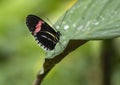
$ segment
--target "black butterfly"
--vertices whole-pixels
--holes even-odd
[[[60,37],[61,33],[59,31],[55,31],[53,28],[40,18],[34,15],[28,15],[26,19],[26,22],[27,26],[32,34],[35,38],[35,39],[38,43],[39,45],[40,43],[41,47],[45,49],[46,50],[53,50],[58,42],[59,42]]]

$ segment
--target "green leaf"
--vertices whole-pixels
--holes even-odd
[[[113,38],[118,37],[120,36],[120,0],[78,0],[76,4],[70,9],[68,11],[66,15],[65,16],[64,20],[62,22],[62,18],[55,24],[56,28],[60,31],[62,35],[60,39],[60,43],[62,44],[58,44],[55,49],[55,51],[49,52],[47,52],[47,54],[46,58],[51,58],[61,53],[64,49],[69,41],[69,40],[73,39],[84,40],[94,40],[105,39],[109,39]],[[63,25],[59,26],[61,22],[63,23],[61,24]]]

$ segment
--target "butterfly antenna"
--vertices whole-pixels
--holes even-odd
[[[46,18],[50,23],[55,30],[57,31],[56,27],[55,27],[51,21],[50,22],[49,18],[46,17]]]
[[[60,25],[59,23],[59,27],[60,29],[63,23],[63,19],[64,20],[68,12],[68,10],[67,10],[64,15],[62,19]],[[46,18],[50,23],[51,25],[52,23],[52,27],[57,31],[56,27],[55,27],[51,21],[50,22],[49,18],[46,17]],[[64,44],[62,47],[62,43],[60,41],[58,42],[61,48],[65,48]],[[54,53],[55,53],[55,52],[54,51]]]
[[[60,25],[59,23],[59,28],[61,28],[63,21],[65,18],[67,14],[68,10],[65,12],[65,14],[62,19]],[[49,19],[49,18],[46,17],[46,18],[50,23],[55,30],[57,31],[56,27],[54,25]]]
[[[59,26],[59,28],[61,28],[63,21],[65,18],[68,12],[68,9],[65,13],[65,15],[63,17]],[[66,47],[63,45],[62,44],[59,40],[58,44],[59,42],[60,47],[64,49]]]
[[[62,19],[60,25],[59,23],[59,28],[61,28],[63,21],[65,18],[68,12],[68,10],[67,10],[64,15]]]

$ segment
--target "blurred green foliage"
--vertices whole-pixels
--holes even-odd
[[[32,83],[38,71],[42,66],[44,60],[43,60],[45,55],[44,51],[37,45],[32,36],[29,32],[25,24],[25,19],[28,14],[34,14],[38,15],[42,17],[46,17],[47,16],[51,21],[55,22],[60,15],[68,8],[70,2],[75,0],[35,0],[37,1],[31,0],[4,0],[0,0],[0,85],[32,85]],[[57,65],[45,79],[45,80],[42,85],[98,85],[98,83],[101,77],[99,74],[100,74],[99,66],[100,62],[100,50],[101,42],[97,41],[93,41],[93,42],[86,43],[85,45],[80,48],[79,48],[74,52],[67,56],[61,63]],[[113,82],[112,80],[113,85],[120,85],[119,78],[120,75],[119,62],[118,65],[113,73]],[[117,56],[119,60],[120,52],[120,48],[119,44],[120,40],[116,39],[115,43],[115,47],[117,51]],[[95,80],[98,81],[97,84],[93,80],[97,78],[93,78],[92,74],[96,74],[95,75],[99,79]]]

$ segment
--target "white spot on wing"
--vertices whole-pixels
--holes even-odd
[[[49,49],[39,42],[39,41],[36,36],[34,36],[35,40],[41,48],[45,50],[45,51],[49,51],[51,49]]]

